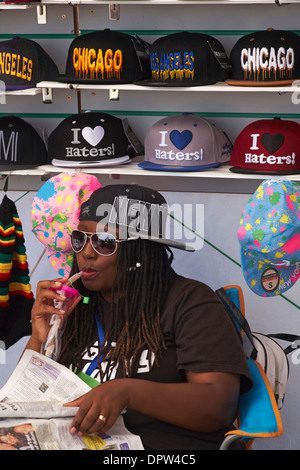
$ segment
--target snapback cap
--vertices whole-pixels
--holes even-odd
[[[300,37],[295,33],[290,31],[277,30],[270,28],[263,31],[257,31],[246,35],[240,38],[233,47],[230,54],[230,60],[232,67],[229,78],[225,81],[230,85],[247,86],[266,86],[289,85],[295,80],[300,78]]]
[[[300,275],[300,186],[295,182],[282,179],[270,179],[262,182],[247,203],[242,213],[239,229],[237,234],[240,246],[241,263],[244,277],[250,289],[256,294],[263,297],[271,297],[282,294],[295,285]]]
[[[32,168],[41,165],[47,164],[48,160],[48,156],[45,144],[43,140],[35,129],[27,122],[21,118],[13,115],[0,117],[0,169],[11,169],[15,167],[19,169],[24,168]]]
[[[156,86],[195,86],[211,84],[227,79],[230,66],[228,58],[222,44],[216,39],[206,34],[183,31],[158,38],[150,47],[151,79],[138,83],[139,85]]]
[[[65,82],[80,83],[91,83],[95,84],[108,83],[130,83],[136,80],[142,80],[150,76],[149,52],[149,44],[144,41],[140,38],[121,32],[106,29],[102,31],[95,31],[85,34],[80,35],[73,40],[69,48],[67,60],[65,77],[58,77],[57,80]]]
[[[232,145],[224,133],[219,130],[216,126],[205,119],[193,114],[186,113],[179,115],[175,115],[161,119],[152,126],[146,135],[145,144],[145,161],[138,164],[138,166],[147,170],[186,171],[200,171],[220,166],[222,163],[229,162],[231,153]]]
[[[276,118],[272,119],[264,119],[253,122],[246,126],[238,136],[234,144],[230,161],[231,166],[230,171],[238,173],[251,173],[277,175],[283,175],[300,173],[300,125],[294,121]]]
[[[45,80],[53,80],[57,78],[59,72],[55,63],[42,47],[36,42],[29,39],[18,37],[0,42],[0,78],[5,84],[7,90],[14,90],[34,88],[38,82]]]
[[[118,228],[118,239],[123,240],[134,237],[148,240],[182,250],[195,251],[193,247],[187,245],[181,241],[177,241],[166,238],[167,230],[168,210],[168,206],[165,199],[161,193],[152,189],[135,184],[117,184],[102,187],[93,192],[88,200],[82,204],[79,216],[79,221],[87,220],[105,224],[106,227],[115,234]]]
[[[138,154],[140,144],[125,118],[124,120],[106,113],[96,112],[86,112],[72,115],[63,120],[51,133],[48,140],[48,153],[53,165],[63,167],[99,167],[123,164],[128,162]]]
[[[101,185],[97,178],[93,175],[83,173],[74,172],[70,173],[61,173],[53,177],[46,181],[36,194],[32,202],[31,217],[31,221],[32,231],[36,237],[44,246],[51,265],[60,276],[68,277],[73,261],[73,251],[71,246],[70,235],[73,229],[76,229],[79,222],[79,216],[81,204],[87,200],[94,190],[98,189]]]

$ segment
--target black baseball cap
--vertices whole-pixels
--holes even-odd
[[[73,40],[69,48],[67,60],[65,77],[58,77],[58,81],[77,83],[91,83],[95,84],[108,83],[130,83],[137,80],[142,80],[150,76],[149,50],[149,44],[144,41],[139,37],[130,35],[126,33],[105,29],[80,35]]]
[[[228,71],[230,66],[228,58],[222,44],[216,39],[211,36],[206,34],[183,31],[158,38],[150,47],[151,79],[138,82],[139,85],[156,86],[195,86],[212,84],[221,81],[225,81],[228,77]]]
[[[225,81],[230,85],[245,86],[268,86],[291,85],[293,81],[300,78],[300,39],[299,35],[291,31],[277,30],[271,28],[261,31],[256,31],[241,37],[233,47],[229,56],[232,67],[229,78]]]
[[[46,51],[36,42],[27,38],[15,37],[14,38],[0,42],[0,78],[5,84],[6,90],[17,90],[21,89],[34,88],[38,82],[45,80],[55,80],[58,75],[58,68]]]
[[[127,163],[138,154],[132,142],[136,145],[137,139],[126,119],[121,119],[108,113],[94,112],[87,112],[68,116],[53,130],[48,139],[48,153],[53,165],[64,167],[98,167],[109,166]]]
[[[13,115],[0,117],[0,170],[11,169],[15,167],[22,168],[32,168],[41,165],[47,164],[48,158],[47,150],[43,140],[36,130],[27,122],[23,119]]]
[[[168,210],[168,206],[164,197],[158,192],[152,189],[135,184],[117,184],[104,186],[94,191],[88,200],[82,204],[79,217],[79,221],[87,220],[105,223],[108,227],[119,228],[119,239],[126,239],[129,237],[135,237],[149,240],[183,250],[192,251],[195,249],[185,244],[165,238],[166,233]]]

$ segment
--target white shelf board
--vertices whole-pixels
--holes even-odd
[[[39,94],[43,91],[39,88],[29,88],[27,89],[18,90],[10,91],[12,90],[6,91],[0,91],[0,97],[4,95],[23,96],[34,96]]]
[[[43,165],[33,169],[7,170],[9,169],[2,170],[0,169],[0,174],[4,175],[31,176],[47,175],[47,174],[77,171],[87,173],[109,175],[127,175],[135,177],[138,176],[144,176],[171,178],[181,177],[190,178],[202,178],[234,180],[258,180],[267,179],[275,177],[290,180],[300,180],[300,174],[296,175],[273,176],[266,174],[234,173],[229,170],[230,165],[223,165],[217,168],[212,168],[211,170],[197,171],[188,171],[184,172],[178,171],[151,171],[140,168],[137,161],[126,164],[100,168],[66,167],[61,167],[50,165]]]
[[[117,1],[111,0],[74,0],[70,1],[66,0],[42,0],[41,4],[48,5],[55,4],[53,5],[61,4],[84,5],[94,5],[121,4],[127,4],[160,5],[158,4],[164,5],[168,4],[172,5],[189,4],[198,4],[221,5],[237,5],[262,4],[275,4],[275,0],[121,0]],[[300,3],[300,0],[278,0],[278,4]]]
[[[44,81],[37,83],[37,88],[65,89],[80,90],[112,90],[142,92],[149,91],[170,92],[174,91],[205,92],[264,92],[269,92],[281,94],[296,92],[300,92],[300,81],[296,80],[294,85],[286,86],[261,86],[263,87],[255,86],[237,86],[229,85],[224,82],[219,82],[215,84],[202,86],[179,87],[149,86],[143,86],[131,84],[85,84],[67,83],[52,81]]]

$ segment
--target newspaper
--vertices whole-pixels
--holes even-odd
[[[122,414],[117,420],[113,427],[105,434],[95,434],[80,436],[70,434],[69,429],[78,408],[74,407],[63,407],[63,403],[71,401],[90,391],[90,387],[70,370],[43,355],[30,350],[26,350],[12,375],[0,391],[0,450],[102,450],[142,450],[143,446],[139,436],[133,435],[125,428]]]

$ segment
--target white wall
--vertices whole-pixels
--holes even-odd
[[[175,251],[175,267],[181,274],[201,280],[215,289],[228,284],[238,284],[242,286],[245,297],[247,317],[253,329],[266,333],[275,332],[291,332],[300,334],[300,310],[282,297],[264,299],[253,294],[246,285],[240,268],[233,260],[239,263],[239,247],[236,234],[242,210],[249,197],[259,184],[259,179],[229,180],[206,178],[181,178],[168,175],[156,177],[146,173],[143,177],[135,177],[135,181],[163,191],[168,201],[173,205],[179,198],[182,203],[204,204],[205,238],[209,243],[205,243],[202,249],[192,254]],[[266,5],[211,5],[184,2],[173,5],[130,5],[121,5],[121,16],[119,21],[109,21],[108,16],[108,6],[97,3],[80,6],[80,30],[102,29],[106,27],[123,30],[143,30],[141,36],[151,42],[163,31],[178,30],[224,31],[224,35],[218,35],[228,53],[239,36],[233,33],[227,35],[226,31],[274,28],[298,30],[300,4],[278,6],[273,3]],[[82,109],[107,110],[127,116],[131,125],[142,141],[150,126],[165,112],[195,112],[204,114],[226,131],[233,141],[246,124],[266,113],[277,115],[294,114],[295,120],[299,120],[299,108],[291,103],[291,94],[263,93],[194,93],[177,90],[159,94],[155,91],[123,92],[119,101],[109,101],[107,91],[88,91],[82,93]],[[37,25],[35,7],[21,11],[0,11],[0,35],[22,33],[35,36],[36,40],[50,53],[63,73],[70,38],[58,37],[64,34],[73,35],[72,7],[64,2],[60,5],[49,5],[47,9],[47,25]],[[5,105],[0,106],[0,114],[19,113],[39,131],[49,133],[65,115],[77,112],[77,98],[75,93],[69,90],[54,90],[53,104],[43,104],[40,95],[29,97],[8,96]],[[278,439],[256,441],[255,448],[264,449],[274,448],[287,449],[298,449],[300,445],[298,434],[300,387],[300,367],[291,364],[286,400],[281,413],[284,427],[284,435]],[[35,264],[43,248],[31,232],[30,222],[31,202],[37,190],[44,182],[37,176],[10,176],[8,197],[15,201],[29,189],[29,193],[16,203],[23,227],[30,271]],[[25,338],[6,352],[5,364],[0,363],[0,388],[4,384],[13,370],[26,341]],[[45,256],[31,278],[32,287],[34,291],[39,280],[56,276]],[[285,295],[300,307],[299,294],[300,284],[298,283]],[[115,180],[100,174],[99,179],[102,184],[117,182],[133,182],[133,178],[129,176]],[[151,30],[151,35],[145,34],[145,30]],[[1,191],[0,202],[3,196]]]

